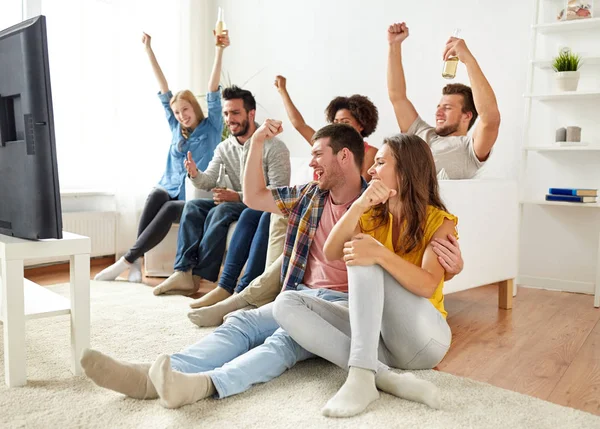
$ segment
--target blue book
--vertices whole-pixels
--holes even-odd
[[[547,194],[545,199],[548,201],[569,202],[582,203],[596,203],[597,199],[596,197],[586,196],[561,195]]]
[[[566,188],[550,188],[548,193],[554,195],[580,196],[597,197],[597,189],[588,189]]]

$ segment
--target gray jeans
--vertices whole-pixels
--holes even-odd
[[[434,367],[442,360],[449,348],[451,340],[451,331],[444,317],[427,299],[416,295],[402,287],[395,279],[378,265],[370,266],[348,267],[349,306],[324,301],[316,297],[292,291],[281,293],[276,299],[273,311],[276,321],[303,348],[345,369],[351,366],[380,371],[393,367],[403,369],[429,369]]]

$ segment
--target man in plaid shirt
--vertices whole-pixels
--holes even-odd
[[[266,186],[262,172],[262,148],[265,141],[282,132],[281,121],[267,120],[253,135],[244,178],[244,202],[253,209],[286,215],[289,219],[282,272],[284,289],[293,289],[344,305],[347,301],[347,273],[344,261],[327,262],[322,251],[325,241],[333,226],[367,186],[360,174],[364,156],[363,138],[351,126],[343,124],[331,124],[314,133],[311,165],[318,180],[298,187],[282,187],[270,190]],[[162,405],[169,408],[176,408],[214,395],[223,398],[245,391],[254,384],[268,381],[280,375],[298,362],[315,356],[299,346],[285,331],[279,327],[273,316],[271,303],[257,309],[233,313],[224,324],[198,342],[179,353],[159,356],[153,364],[132,364],[117,361],[95,350],[86,350],[81,360],[87,375],[98,385],[141,399],[159,398]]]

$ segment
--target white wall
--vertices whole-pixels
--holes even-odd
[[[387,26],[393,22],[406,21],[411,32],[403,50],[409,96],[422,116],[432,122],[442,87],[449,82],[441,77],[442,54],[445,43],[455,27],[461,27],[463,36],[496,92],[503,122],[497,145],[485,176],[517,176],[517,147],[521,139],[523,112],[523,94],[525,86],[529,28],[532,13],[530,3],[514,0],[499,2],[476,0],[449,2],[410,3],[391,0],[352,0],[285,2],[273,0],[249,1],[222,0],[217,3],[225,8],[232,44],[223,66],[231,75],[234,83],[241,84],[254,74],[261,72],[245,86],[254,92],[261,107],[258,113],[260,120],[268,116],[285,120],[283,138],[294,154],[308,153],[308,146],[287,120],[281,101],[273,85],[274,75],[281,74],[287,77],[289,92],[308,123],[315,128],[325,125],[324,109],[334,96],[358,93],[370,97],[379,108],[380,120],[377,130],[367,141],[379,147],[384,136],[399,132],[387,95],[386,79],[387,45],[386,36]],[[456,81],[468,83],[465,67],[461,64]]]
[[[22,0],[2,0],[0,3],[0,31],[13,25],[16,24],[22,20]]]

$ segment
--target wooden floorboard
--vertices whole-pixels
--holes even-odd
[[[600,416],[600,309],[593,308],[593,296],[523,288],[519,288],[512,310],[498,309],[498,285],[490,285],[446,295],[445,306],[448,312],[448,321],[453,333],[453,342],[448,354],[438,366],[439,370],[480,381],[592,413]],[[26,270],[26,277],[39,284],[50,285],[69,281],[69,268],[66,264],[52,268]],[[91,261],[91,277],[114,261],[110,258]],[[165,279],[144,277],[144,281],[150,290]],[[206,281],[201,288],[202,293],[209,291],[215,285]]]
[[[529,346],[523,348],[511,365],[506,365],[504,370],[496,374],[488,380],[491,384],[544,399],[548,398],[560,379],[574,359],[598,321],[600,313],[592,306],[588,296],[577,294],[560,294],[558,298],[560,302],[560,309],[540,324],[535,337]]]
[[[552,402],[570,407],[577,408],[600,416],[600,321],[598,321],[573,361],[547,400]]]

